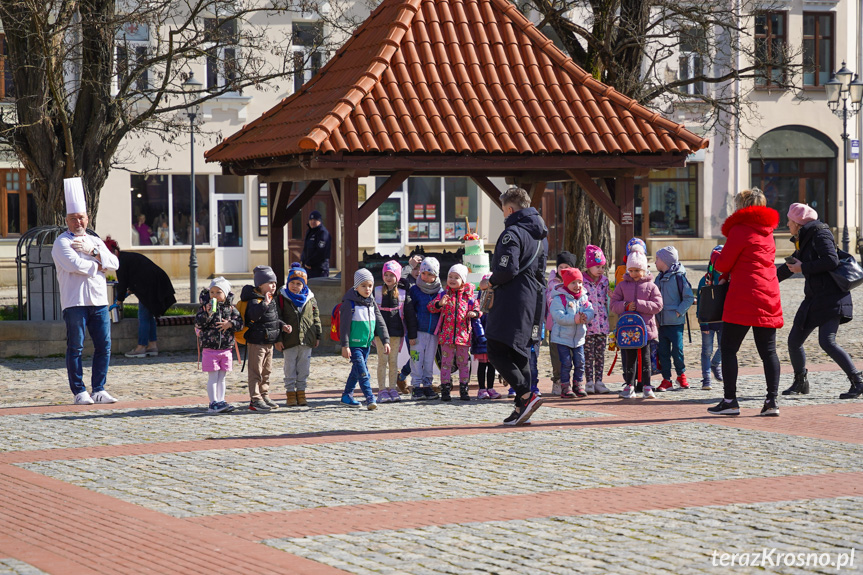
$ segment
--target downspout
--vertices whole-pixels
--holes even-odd
[[[861,237],[861,224],[863,224],[863,191],[863,157],[856,160],[857,166],[857,174],[855,192],[855,200],[858,205],[858,218],[855,226],[857,239],[859,245]],[[858,78],[863,80],[863,34],[860,33],[863,31],[863,0],[860,0],[857,7],[858,24],[856,37],[857,45],[857,59],[856,66]],[[856,138],[859,140],[863,139],[863,110],[857,116],[857,123]],[[858,255],[861,250],[858,248]]]
[[[739,167],[740,147],[740,136],[739,138],[741,124],[740,115],[740,80],[739,75],[735,79],[735,96],[737,100],[738,109],[735,115],[734,148],[734,183],[732,195],[740,192],[740,172]],[[735,51],[735,69],[739,71],[741,67],[741,33],[736,31],[737,37],[738,47]],[[741,0],[736,0],[735,5],[735,18],[739,28],[741,21]],[[726,197],[726,208],[730,198]]]

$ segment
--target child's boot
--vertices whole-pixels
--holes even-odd
[[[465,401],[470,401],[469,388],[468,384],[460,384],[459,388],[460,396],[460,400]]]
[[[555,380],[554,382],[553,380],[552,391],[552,395],[556,396],[560,395],[562,391],[561,387],[561,383],[559,381]]]
[[[297,391],[287,391],[286,394],[286,407],[297,406],[298,402]]]
[[[451,395],[452,383],[442,383],[440,389],[440,397],[441,401],[445,401],[447,402],[451,401]]]
[[[561,391],[560,398],[570,398],[575,397],[575,393],[572,391],[570,383],[561,383]]]
[[[297,405],[302,406],[307,406],[308,404],[306,397],[306,394],[304,390],[300,391],[297,391]]]
[[[584,382],[578,381],[575,384],[575,395],[580,398],[584,398],[588,395],[586,391]]]

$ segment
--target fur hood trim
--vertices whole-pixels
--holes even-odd
[[[769,235],[775,230],[779,222],[779,214],[775,209],[762,206],[750,206],[736,211],[727,218],[722,226],[721,231],[724,236],[728,237],[730,230],[737,225],[745,225],[755,230],[762,235]]]

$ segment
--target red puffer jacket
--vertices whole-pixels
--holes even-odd
[[[727,240],[715,263],[715,269],[727,276],[729,286],[722,318],[724,322],[757,327],[782,328],[783,322],[780,293],[775,264],[775,245],[773,233],[779,222],[779,213],[772,208],[756,206],[739,209],[726,219],[721,230]]]

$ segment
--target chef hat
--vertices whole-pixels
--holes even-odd
[[[66,214],[87,213],[85,196],[82,179],[77,177],[73,178],[64,179],[64,187],[66,206]]]

